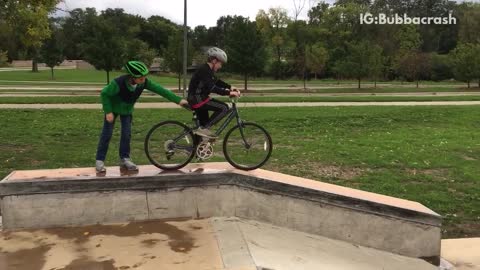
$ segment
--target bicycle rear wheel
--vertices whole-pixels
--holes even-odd
[[[223,142],[223,151],[226,159],[233,167],[243,170],[251,170],[256,169],[264,165],[268,160],[272,151],[272,139],[266,130],[262,127],[253,123],[244,123],[238,125],[229,130],[226,135]]]
[[[187,126],[177,121],[166,121],[158,124],[151,128],[145,139],[144,148],[147,157],[152,164],[161,169],[166,170],[174,170],[182,168],[191,161],[195,154],[195,149],[196,145],[194,139],[193,134]]]

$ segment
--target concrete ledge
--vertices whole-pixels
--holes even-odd
[[[122,175],[118,168],[108,168],[108,175],[97,176],[93,168],[27,171],[16,171],[0,182],[0,197],[3,201],[2,208],[4,227],[8,229],[50,227],[55,226],[71,226],[139,220],[174,218],[203,218],[217,216],[233,216],[266,222],[279,226],[336,239],[412,257],[423,258],[438,265],[440,256],[440,236],[441,216],[418,203],[332,185],[310,180],[262,170],[247,172],[232,169],[227,163],[210,163],[206,164],[193,164],[180,171],[164,173],[152,166],[141,166],[140,173],[133,175]]]

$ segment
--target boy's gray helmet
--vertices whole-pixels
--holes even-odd
[[[214,57],[223,63],[227,63],[227,54],[221,49],[216,47],[212,47],[207,50],[207,54],[208,58]]]

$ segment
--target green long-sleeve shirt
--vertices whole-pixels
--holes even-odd
[[[103,106],[103,110],[105,114],[112,113],[120,115],[131,115],[134,109],[134,104],[130,104],[123,101],[119,95],[120,89],[119,84],[114,80],[104,88],[101,92],[101,101]],[[178,104],[180,102],[181,98],[169,90],[165,89],[160,85],[152,81],[147,79],[144,86],[145,89],[153,92],[158,94],[167,99]],[[134,92],[135,88],[130,85],[127,80],[126,82],[128,90]],[[142,85],[137,85],[137,87],[142,87]]]

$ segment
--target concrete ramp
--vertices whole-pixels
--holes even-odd
[[[152,166],[142,166],[137,174],[125,175],[116,167],[108,168],[107,175],[96,175],[93,168],[28,171],[16,171],[0,182],[1,207],[4,228],[8,230],[33,229],[66,226],[79,226],[152,220],[195,219],[225,220],[219,224],[213,223],[213,228],[218,232],[237,230],[231,241],[220,241],[231,237],[219,238],[220,248],[240,246],[247,247],[256,267],[261,266],[265,269],[324,269],[302,264],[303,260],[311,261],[315,258],[330,258],[325,261],[340,265],[330,251],[348,250],[346,246],[332,244],[339,249],[321,243],[337,240],[358,251],[347,254],[349,259],[359,263],[365,259],[364,255],[382,251],[393,256],[394,260],[414,263],[406,257],[425,260],[437,266],[440,260],[441,216],[418,203],[286,175],[263,170],[248,172],[232,169],[227,163],[207,163],[203,164],[193,164],[180,171],[165,173]],[[287,253],[296,254],[296,250],[311,259],[301,257],[289,268],[281,260]],[[254,233],[255,222],[274,228],[273,233]],[[366,264],[367,269],[382,269],[379,264],[382,259]],[[236,236],[254,234],[246,246]],[[225,226],[231,217],[240,226],[232,227]],[[234,253],[233,259],[248,257],[246,253]],[[428,269],[419,267],[412,268],[384,268],[389,269]],[[301,235],[305,236],[304,240],[292,241]],[[270,261],[262,258],[275,258],[274,253],[279,257]],[[343,266],[330,269],[351,269]],[[271,242],[277,238],[285,243]],[[313,239],[311,243],[305,239]]]
[[[157,221],[111,225],[98,225],[83,227],[43,229],[0,233],[0,269],[17,270],[109,270],[113,269],[174,270],[289,270],[301,269],[305,270],[332,269],[355,270],[403,270],[407,269],[424,270],[434,270],[436,267],[424,261],[356,245],[345,242],[283,228],[260,222],[235,218],[208,218],[210,219]],[[24,259],[28,253],[29,260]]]

